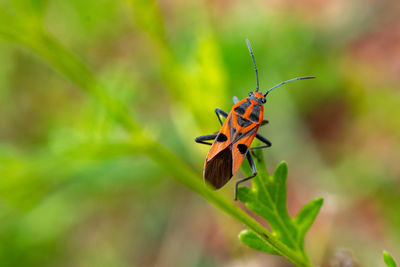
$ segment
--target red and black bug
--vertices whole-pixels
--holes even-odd
[[[240,101],[235,97],[233,98],[234,104],[229,114],[218,108],[215,109],[216,115],[222,126],[220,131],[215,134],[200,136],[195,138],[196,142],[212,146],[206,158],[203,175],[205,181],[217,189],[221,188],[230,180],[234,173],[238,170],[244,159],[246,157],[251,167],[252,175],[238,181],[235,187],[235,201],[237,198],[237,189],[239,184],[256,176],[257,170],[251,154],[249,150],[266,148],[271,146],[271,142],[261,135],[257,134],[259,127],[269,122],[263,119],[263,106],[266,102],[266,97],[270,91],[281,85],[297,80],[316,78],[311,76],[296,78],[279,83],[268,90],[263,94],[259,92],[259,84],[258,73],[252,49],[248,40],[246,40],[254,65],[256,76],[257,86],[255,92],[250,92],[248,96]],[[263,146],[249,147],[255,137],[266,145]],[[221,116],[225,118],[224,124],[221,119]],[[205,142],[213,140],[213,143]]]

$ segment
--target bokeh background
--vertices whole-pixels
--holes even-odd
[[[274,143],[264,154],[270,172],[282,160],[289,162],[288,207],[293,216],[303,204],[316,197],[324,197],[324,206],[307,236],[306,246],[312,262],[318,266],[336,266],[339,261],[356,261],[362,266],[383,266],[381,252],[384,248],[400,260],[400,6],[397,0],[295,0],[239,1],[215,0],[192,1],[174,0],[149,1],[73,0],[1,0],[0,9],[0,266],[293,266],[283,258],[264,254],[245,247],[236,237],[243,226],[176,181],[150,157],[144,141],[144,153],[130,143],[142,144],[140,138],[131,138],[139,128],[186,163],[200,178],[208,147],[194,143],[194,137],[215,132],[219,127],[213,108],[231,109],[233,96],[244,97],[255,88],[255,77],[245,38],[251,41],[259,70],[261,88],[265,90],[283,80],[306,75],[316,75],[318,79],[294,82],[269,94],[264,117],[271,122],[260,131]],[[116,105],[109,97],[127,106],[127,112],[137,123],[130,132],[120,125],[124,119],[109,113]],[[218,193],[233,199],[233,181]]]

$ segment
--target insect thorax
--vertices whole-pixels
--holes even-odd
[[[242,127],[246,127],[252,123],[259,123],[260,119],[260,116],[262,116],[262,106],[261,106],[255,101],[251,101],[250,99],[246,98],[244,102],[239,102],[237,107],[234,108],[234,111],[237,115],[237,123]]]

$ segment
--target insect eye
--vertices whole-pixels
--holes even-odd
[[[260,99],[262,104],[266,103],[266,99],[264,98],[262,98]]]
[[[249,97],[253,96],[253,93],[251,91],[248,95]]]

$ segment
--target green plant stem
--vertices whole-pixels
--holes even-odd
[[[137,149],[142,150],[161,167],[171,174],[176,180],[185,185],[202,196],[215,206],[231,216],[253,231],[263,240],[271,246],[283,256],[298,266],[305,267],[312,266],[307,262],[305,262],[279,241],[272,236],[264,227],[242,210],[203,183],[201,177],[197,174],[183,161],[173,153],[165,148],[159,143],[147,137],[140,126],[131,116],[127,107],[122,103],[114,98],[105,91],[87,66],[72,53],[50,35],[46,33],[39,28],[36,29],[23,39],[19,39],[20,34],[13,34],[13,41],[16,42],[33,51],[50,63],[53,67],[82,89],[96,98],[103,104],[111,115],[132,135]],[[0,36],[8,40],[10,35],[0,30]],[[141,140],[142,144],[140,148],[137,147],[137,140]]]

